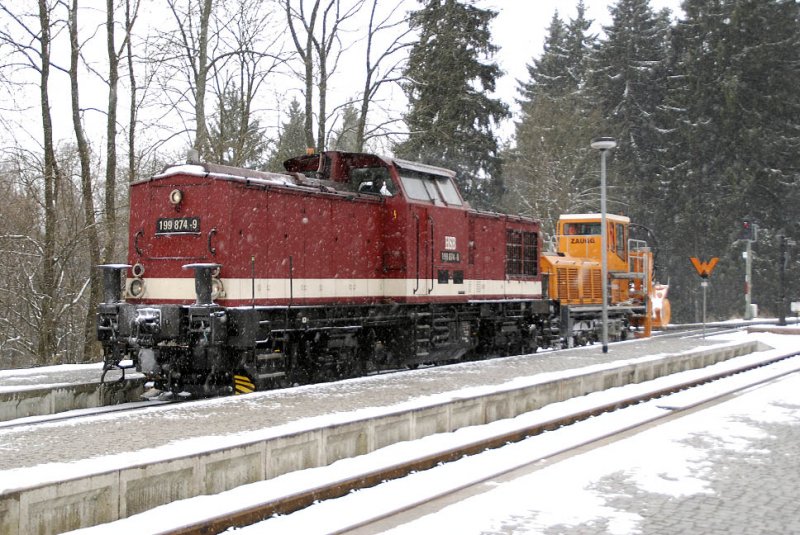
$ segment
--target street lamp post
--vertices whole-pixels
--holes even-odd
[[[616,147],[616,141],[610,137],[600,137],[592,140],[591,145],[592,148],[600,151],[601,159],[601,268],[602,290],[602,353],[608,353],[608,287],[607,242],[606,196],[606,157],[607,151]]]

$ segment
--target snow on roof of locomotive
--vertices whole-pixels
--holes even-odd
[[[141,182],[166,178],[178,175],[184,175],[202,177],[210,177],[238,181],[245,181],[251,184],[308,187],[317,189],[321,187],[331,191],[348,191],[352,189],[345,183],[309,177],[297,172],[285,172],[281,173],[267,172],[209,163],[191,163],[167,165],[160,173],[148,178],[136,181]],[[452,170],[431,165],[391,157],[373,156],[389,165],[393,165],[400,171],[405,170],[448,178],[455,178],[456,172]]]
[[[177,175],[184,175],[204,177],[211,176],[217,178],[235,180],[245,180],[252,183],[257,183],[267,185],[282,185],[286,186],[297,185],[296,179],[290,175],[259,171],[215,164],[204,163],[202,164],[180,164],[165,167],[161,173],[155,175],[150,179],[159,179]]]
[[[453,178],[456,175],[455,171],[448,169],[420,163],[394,158],[386,158],[387,161],[394,163],[394,165],[400,169],[405,169],[422,173]]]

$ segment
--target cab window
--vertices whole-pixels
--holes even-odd
[[[371,167],[367,168],[354,168],[349,171],[350,183],[357,192],[387,196],[393,196],[395,192],[395,188],[390,176],[388,168],[382,167]]]
[[[564,233],[567,235],[601,235],[601,223],[568,223],[564,225]]]
[[[462,202],[454,184],[449,177],[438,176],[421,173],[416,173],[409,170],[402,170],[401,180],[407,195],[410,199],[424,201],[431,201],[435,204],[441,204],[461,206]]]
[[[616,254],[625,261],[626,258],[626,244],[625,227],[621,224],[615,224],[616,236]]]
[[[451,179],[443,177],[437,177],[436,180],[438,187],[445,201],[449,205],[456,205],[460,206],[462,203],[457,190]]]

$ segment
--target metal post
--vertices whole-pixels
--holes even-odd
[[[753,319],[752,314],[751,298],[752,264],[752,240],[748,239],[746,241],[746,251],[745,255],[746,265],[745,296],[745,310],[744,319],[747,320]]]
[[[612,149],[616,146],[616,142],[613,138],[607,137],[603,137],[592,140],[591,145],[592,148],[600,151],[601,155],[601,268],[602,290],[602,353],[608,353],[608,282],[607,249],[607,231],[606,208],[606,154],[608,150]]]
[[[606,206],[606,150],[601,150],[601,269],[602,291],[602,353],[608,353],[608,279],[607,256],[607,229]]]
[[[703,323],[702,334],[704,340],[706,336],[706,307],[707,299],[706,301],[707,293],[708,281],[704,279],[701,283],[703,290]]]
[[[783,234],[779,236],[779,277],[780,297],[779,308],[778,325],[782,326],[786,326],[786,303],[785,280],[785,276],[787,261],[787,237]]]

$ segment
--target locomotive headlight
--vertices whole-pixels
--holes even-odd
[[[131,281],[129,288],[129,293],[132,297],[137,298],[141,297],[144,293],[145,289],[145,284],[143,280],[139,278],[136,278]]]
[[[176,205],[180,204],[183,198],[183,192],[179,189],[173,189],[169,195],[169,200],[171,204]]]
[[[225,293],[224,286],[222,282],[219,278],[213,278],[211,282],[212,292],[212,299],[221,298],[225,298]]]

